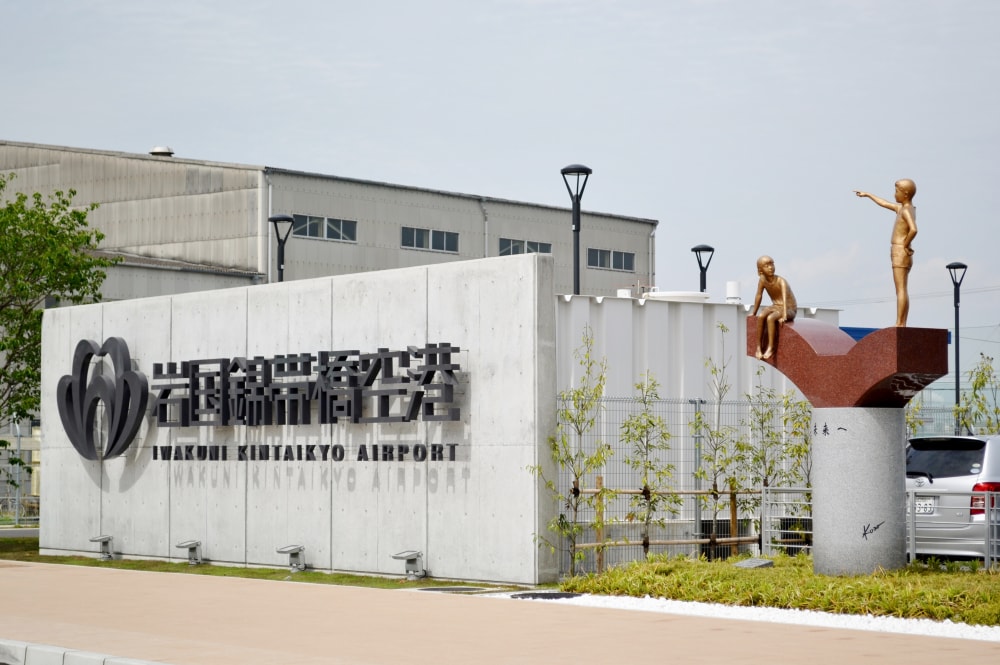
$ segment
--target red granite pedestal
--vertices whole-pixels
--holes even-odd
[[[857,342],[836,326],[805,318],[780,326],[775,355],[766,361],[792,381],[813,406],[813,550],[814,572],[821,574],[862,574],[905,566],[905,429],[903,408],[914,395],[948,371],[946,330],[896,327],[876,330]],[[747,354],[754,357],[757,344],[757,317],[747,317]]]
[[[948,372],[947,331],[942,329],[894,327],[876,330],[857,342],[836,326],[811,319],[799,319],[779,327],[778,340],[774,356],[766,361],[791,380],[815,408],[840,407],[868,407],[903,408],[916,393]],[[747,317],[747,355],[755,355],[757,339],[756,317]]]

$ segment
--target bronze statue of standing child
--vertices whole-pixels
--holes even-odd
[[[759,359],[768,360],[774,355],[777,339],[778,326],[794,320],[797,312],[797,303],[794,295],[786,280],[775,273],[774,260],[768,256],[761,256],[757,262],[759,279],[754,302],[752,315],[758,317],[757,324],[758,341],[755,356]],[[773,303],[759,312],[762,294],[766,290]]]
[[[906,327],[909,307],[908,288],[908,276],[913,263],[911,242],[917,234],[916,217],[916,208],[911,204],[916,192],[915,183],[909,179],[901,179],[895,183],[894,203],[863,191],[855,190],[855,194],[859,197],[868,198],[880,206],[896,212],[896,216],[891,236],[891,262],[897,301],[897,327]]]

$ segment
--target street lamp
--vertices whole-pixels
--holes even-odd
[[[574,276],[574,295],[580,295],[579,236],[581,223],[580,214],[580,201],[587,183],[589,176],[592,172],[592,168],[579,164],[572,164],[561,169],[561,173],[572,201],[573,258]],[[575,176],[575,186],[570,187],[570,179],[566,176]]]
[[[285,243],[292,229],[294,223],[294,219],[291,215],[283,214],[269,217],[268,221],[273,224],[278,243],[278,281],[283,282],[284,264],[284,249]]]
[[[705,292],[707,287],[707,271],[710,263],[714,255],[714,248],[705,244],[701,244],[691,248],[691,252],[695,253],[700,271],[700,292]]]
[[[961,435],[960,417],[957,409],[960,404],[960,348],[959,325],[960,291],[960,287],[967,269],[967,265],[960,262],[951,262],[946,267],[950,274],[954,289],[955,331],[954,343],[955,353],[955,405],[956,409],[955,416],[955,436]]]
[[[13,422],[16,432],[16,456],[20,463],[15,468],[15,517],[14,524],[15,528],[20,527],[20,518],[22,511],[21,467],[23,463],[21,456],[22,455],[21,444],[22,433],[19,422]]]

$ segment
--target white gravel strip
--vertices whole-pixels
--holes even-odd
[[[1000,627],[974,626],[948,621],[934,621],[926,619],[905,619],[864,615],[843,615],[804,610],[742,607],[660,599],[648,597],[640,598],[583,594],[575,598],[557,599],[546,599],[541,602],[559,603],[607,608],[667,613],[694,616],[769,622],[836,628],[1000,642]]]

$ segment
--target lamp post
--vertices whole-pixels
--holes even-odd
[[[579,164],[572,164],[561,169],[561,173],[572,201],[573,258],[574,276],[574,295],[580,295],[579,234],[581,223],[580,202],[589,177],[592,172],[592,168]],[[575,176],[574,187],[570,185],[569,177]]]
[[[954,343],[955,353],[955,405],[956,409],[955,416],[955,436],[961,435],[960,415],[957,409],[960,404],[960,347],[959,324],[960,294],[960,288],[968,266],[960,262],[951,262],[946,267],[950,274],[954,289],[955,331]]]
[[[705,292],[707,287],[707,271],[710,263],[714,255],[714,248],[708,245],[701,244],[691,248],[691,252],[695,253],[700,271],[700,292]]]
[[[294,219],[291,215],[283,214],[269,217],[268,221],[273,224],[278,244],[278,253],[277,257],[278,267],[278,281],[283,282],[284,264],[284,247],[288,237],[293,227]]]
[[[701,416],[702,407],[707,401],[701,398],[687,400],[694,406],[695,414],[695,421],[698,425],[694,435],[694,463],[695,467],[694,480],[694,485],[695,491],[700,491],[702,486],[701,483],[700,473],[702,458],[702,426],[703,422]],[[702,539],[702,514],[700,502],[700,496],[695,496],[694,529],[695,538]]]
[[[22,510],[21,504],[22,500],[21,479],[21,463],[15,467],[15,517],[14,528],[20,527],[20,518]],[[19,461],[21,460],[21,439],[22,435],[20,425],[17,421],[14,425],[16,432],[16,456]]]

